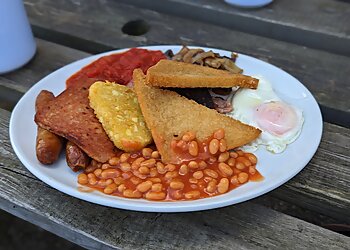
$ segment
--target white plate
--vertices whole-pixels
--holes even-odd
[[[35,100],[40,91],[44,89],[52,91],[56,96],[65,89],[65,80],[84,66],[105,55],[125,51],[125,49],[92,56],[67,65],[45,77],[31,88],[20,100],[13,111],[10,122],[10,139],[15,152],[26,168],[39,179],[58,190],[74,197],[91,202],[107,206],[131,210],[153,212],[178,212],[202,210],[216,208],[234,204],[254,198],[272,190],[289,180],[305,167],[316,151],[322,135],[322,118],[318,105],[311,93],[296,79],[279,68],[252,57],[240,54],[237,60],[237,65],[244,69],[244,73],[248,75],[262,75],[266,80],[270,81],[277,94],[285,101],[303,110],[305,121],[301,135],[294,143],[290,144],[282,154],[275,155],[261,149],[256,152],[259,161],[257,167],[265,179],[259,182],[250,182],[228,193],[210,198],[191,201],[167,202],[153,202],[141,199],[129,199],[106,195],[96,191],[89,193],[78,191],[77,174],[72,172],[67,165],[63,153],[58,162],[51,166],[44,166],[38,162],[35,152],[35,144],[37,127],[33,120],[35,112],[34,108]],[[142,48],[165,51],[172,48],[176,53],[181,47],[179,46],[151,46]],[[223,55],[230,56],[230,52],[216,49],[212,50]]]

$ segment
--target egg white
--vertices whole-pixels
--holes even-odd
[[[304,120],[303,114],[301,110],[295,107],[291,106],[295,111],[297,118],[297,125],[292,129],[286,133],[280,136],[274,135],[260,128],[256,121],[254,119],[254,111],[256,107],[262,104],[274,101],[283,102],[275,93],[270,83],[262,77],[258,76],[254,77],[259,79],[259,84],[257,90],[249,89],[240,89],[235,94],[232,101],[233,111],[227,114],[228,115],[244,123],[258,128],[262,130],[261,135],[254,141],[242,147],[243,150],[250,152],[254,152],[261,146],[265,146],[265,149],[273,153],[281,153],[286,149],[287,145],[295,141],[299,136],[301,132]]]

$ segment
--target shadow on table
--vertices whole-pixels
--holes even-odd
[[[79,250],[83,248],[57,236],[28,222],[27,222],[9,214],[4,211],[0,210],[0,249],[13,250],[33,249],[40,250],[46,250],[48,249],[53,250]]]

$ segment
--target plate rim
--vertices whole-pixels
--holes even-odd
[[[295,77],[284,70],[274,65],[254,57],[245,54],[239,53],[239,57],[242,56],[255,61],[256,62],[267,64],[275,70],[282,71],[295,80],[307,91],[311,100],[315,105],[316,110],[321,122],[319,125],[320,130],[315,142],[315,148],[312,152],[310,159],[304,159],[302,166],[295,171],[286,178],[280,180],[274,184],[264,189],[258,190],[253,194],[249,195],[245,195],[237,200],[227,199],[224,201],[213,201],[214,198],[219,196],[207,198],[204,200],[212,200],[213,202],[197,205],[192,203],[195,201],[183,201],[173,202],[177,206],[168,206],[162,207],[161,204],[171,204],[172,202],[157,202],[141,203],[137,206],[133,205],[133,199],[122,198],[121,205],[116,207],[116,202],[109,203],[110,198],[112,198],[116,201],[118,201],[119,197],[104,195],[102,199],[99,196],[97,199],[89,193],[79,191],[78,188],[70,190],[70,187],[65,187],[51,178],[43,175],[40,170],[36,170],[36,166],[32,166],[25,158],[25,156],[21,154],[21,150],[19,149],[14,141],[15,135],[14,121],[19,109],[26,98],[31,92],[38,88],[39,90],[38,84],[44,81],[58,71],[64,70],[74,64],[78,64],[85,60],[89,60],[92,61],[103,56],[115,53],[121,53],[132,48],[140,48],[154,50],[160,50],[165,51],[164,47],[175,49],[183,47],[180,45],[151,45],[149,46],[144,46],[125,48],[105,52],[94,55],[91,55],[72,62],[57,69],[44,77],[34,84],[21,98],[17,103],[11,114],[9,126],[9,131],[10,141],[15,153],[25,168],[40,180],[53,188],[70,196],[89,202],[114,208],[145,212],[186,212],[207,210],[236,204],[253,199],[269,192],[279,187],[291,179],[307,166],[308,162],[313,158],[320,144],[323,132],[323,120],[319,105],[310,91],[297,79]],[[226,52],[231,52],[224,49],[191,45],[190,48],[199,48],[225,51]],[[89,64],[88,62],[83,67]]]

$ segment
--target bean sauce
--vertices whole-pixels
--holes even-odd
[[[166,164],[161,161],[159,152],[153,147],[145,148],[140,151],[129,153],[121,152],[111,159],[108,163],[100,164],[95,164],[96,168],[91,168],[78,176],[78,183],[99,191],[109,195],[131,198],[142,198],[155,201],[169,201],[192,200],[210,197],[226,193],[250,181],[261,181],[263,177],[256,168],[257,159],[255,155],[251,153],[247,153],[240,150],[227,151],[223,130],[218,130],[211,137],[204,141],[199,142],[196,138],[194,133],[190,132],[185,133],[179,140],[173,140],[172,144],[172,150],[177,153],[178,157],[182,160],[181,164]]]

